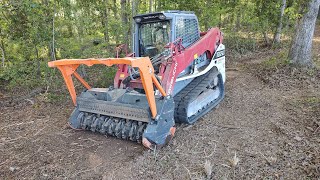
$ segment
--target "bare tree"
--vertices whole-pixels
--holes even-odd
[[[283,25],[283,18],[286,6],[286,0],[282,0],[282,4],[280,8],[280,14],[278,26],[276,30],[276,34],[275,32],[273,43],[278,44],[280,43],[281,37],[281,33]]]
[[[149,13],[153,12],[152,11],[153,4],[153,0],[149,0]]]
[[[123,33],[124,37],[124,42],[127,46],[129,43],[129,35],[130,31],[129,33],[130,28],[128,22],[129,24],[128,20],[127,5],[127,0],[121,0],[120,4],[121,6],[121,15],[122,23],[124,31]]]
[[[296,31],[294,36],[292,42],[291,48],[288,56],[290,60],[293,64],[301,66],[311,67],[313,66],[312,55],[312,43],[314,32],[317,16],[319,9],[320,4],[320,0],[311,0],[305,4],[304,13],[302,18],[297,21]]]
[[[269,39],[267,31],[263,31],[263,35],[264,39],[266,45],[270,45],[270,39]]]
[[[132,0],[132,16],[135,16],[137,13],[138,6],[139,4],[138,5],[139,1],[137,0]],[[135,25],[134,23],[130,23],[132,24],[131,30],[132,30],[131,32],[133,33],[131,33],[132,35],[135,30]],[[134,49],[134,39],[132,39],[132,41],[131,46],[133,52]]]
[[[115,20],[116,19],[119,19],[119,15],[118,10],[117,6],[118,8],[117,0],[112,0],[112,3],[110,7],[114,15]],[[115,40],[118,45],[119,39],[119,33],[116,33],[115,36]]]
[[[55,23],[56,7],[54,3],[54,10],[52,20],[52,43],[51,56],[51,60],[56,60],[55,49]]]
[[[5,66],[4,62],[5,64],[5,53],[4,44],[2,40],[1,39],[0,48],[2,56],[2,64],[3,68]]]
[[[114,0],[112,1],[113,3],[111,7],[112,10],[114,14],[114,16],[117,20],[119,18],[118,13],[117,5],[118,7],[117,3],[117,0]]]
[[[138,7],[139,5],[139,0],[132,0],[132,16],[135,16],[138,12],[136,11],[140,8]]]
[[[109,9],[108,0],[105,0],[103,6],[102,20],[102,24],[104,27],[103,26],[104,30],[104,39],[107,44],[109,44],[109,33],[108,29],[109,15],[108,17],[109,13]]]

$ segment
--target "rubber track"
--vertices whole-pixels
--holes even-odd
[[[115,117],[106,116],[102,116],[92,113],[80,112],[80,113],[77,118],[81,123],[81,128],[85,130],[90,130],[93,132],[99,132],[102,134],[116,137],[120,139],[128,140],[133,141],[140,143],[142,139],[142,135],[147,125],[148,124],[144,122],[140,122],[133,120],[128,120]]]
[[[191,92],[194,88],[198,86],[205,77],[206,74],[203,75],[198,77],[197,77],[193,80],[181,91],[175,96],[174,95],[175,109],[175,121],[178,122],[176,118],[179,116],[179,112],[178,110],[181,105],[182,102],[186,95]]]
[[[210,84],[214,79],[215,73],[217,71],[212,70],[201,76],[197,77],[183,90],[176,96],[175,97],[175,104],[176,102],[175,111],[175,121],[178,123],[192,123],[196,121],[197,119],[201,117],[202,113],[202,112],[206,110],[206,108],[210,108],[209,106],[203,107],[202,111],[193,116],[188,118],[187,115],[187,110],[189,103],[193,101],[199,96],[201,92],[205,91]]]

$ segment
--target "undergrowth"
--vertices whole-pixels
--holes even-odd
[[[0,90],[13,93],[26,94],[30,93],[33,89],[42,89],[42,92],[46,92],[49,99],[56,100],[60,99],[61,97],[53,95],[57,93],[61,94],[62,93],[66,95],[67,91],[64,85],[64,82],[60,72],[57,68],[49,68],[47,64],[48,60],[40,59],[39,62],[32,60],[21,60],[7,63],[5,67],[0,67]],[[88,37],[81,42],[76,40],[64,39],[57,42],[57,59],[71,58],[88,58],[92,57],[96,58],[109,57],[114,57],[114,45],[108,47],[101,39],[97,38],[96,39]],[[114,67],[107,67],[103,65],[96,65],[91,67],[81,66],[77,70],[92,87],[108,87],[113,81],[116,70]],[[74,78],[75,85],[77,89],[82,89],[81,85]],[[48,95],[51,91],[53,93]]]
[[[258,46],[258,42],[256,39],[252,38],[247,38],[243,37],[236,33],[228,33],[224,38],[224,44],[225,44],[227,48],[226,48],[230,55],[231,54],[242,55],[247,53],[256,51],[259,47]]]
[[[297,67],[290,63],[290,62],[287,58],[287,50],[283,50],[278,53],[272,57],[258,64],[251,64],[247,65],[247,69],[250,71],[267,85],[273,87],[280,89],[285,91],[294,88],[303,89],[312,87],[313,88],[320,88],[320,69],[316,67],[312,68],[305,68]]]

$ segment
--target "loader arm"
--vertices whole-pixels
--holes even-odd
[[[102,64],[107,66],[111,66],[117,64],[124,64],[129,65],[134,68],[139,68],[141,76],[141,81],[143,85],[151,113],[154,120],[157,114],[157,109],[156,105],[153,84],[159,90],[162,96],[166,96],[166,93],[160,84],[155,76],[153,67],[149,58],[147,57],[143,57],[131,58],[127,57],[125,58],[117,58],[87,59],[65,59],[54,61],[48,62],[48,67],[57,67],[61,72],[74,104],[76,107],[76,97],[77,97],[72,77],[73,74],[87,89],[92,89],[89,85],[75,70],[82,64],[90,66],[97,64]]]

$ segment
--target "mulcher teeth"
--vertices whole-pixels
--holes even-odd
[[[105,115],[102,113],[95,113],[88,111],[82,110],[81,112],[78,107],[75,108],[71,115],[69,119],[69,124],[71,128],[81,130],[86,130],[94,132],[98,132],[104,135],[112,136],[116,137],[120,139],[128,140],[140,143],[149,148],[150,148],[154,145],[158,147],[164,146],[173,136],[172,129],[175,125],[174,118],[174,103],[172,98],[165,98],[159,99],[157,104],[159,108],[158,115],[155,119],[150,118],[147,122]]]
[[[143,133],[146,127],[147,123],[143,122],[139,122],[134,120],[130,120],[122,119],[116,117],[104,116],[96,115],[98,114],[80,112],[77,118],[77,120],[79,123],[80,121],[81,129],[87,130],[91,130],[93,132],[99,132],[103,134],[116,137],[122,139],[134,141],[141,143]]]

